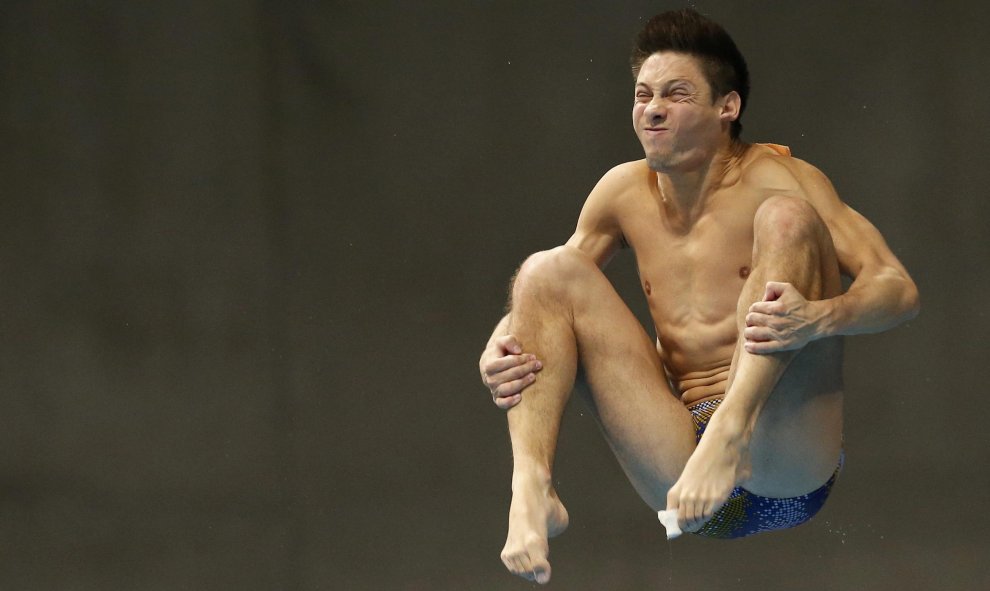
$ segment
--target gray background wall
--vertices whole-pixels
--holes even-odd
[[[643,19],[680,3],[510,2],[75,2],[9,0],[0,6],[0,393],[0,589],[519,589],[498,561],[509,498],[510,457],[503,419],[477,378],[477,356],[503,304],[507,278],[526,254],[565,241],[589,188],[613,164],[640,156],[629,122],[627,49]],[[847,469],[823,514],[803,528],[733,543],[686,538],[668,546],[654,517],[628,486],[590,419],[576,400],[566,418],[557,468],[558,488],[573,517],[571,531],[553,543],[554,589],[984,589],[990,586],[985,367],[990,254],[987,155],[987,7],[960,2],[698,2],[697,7],[725,25],[749,60],[754,85],[743,137],[783,143],[828,173],[845,199],[877,224],[921,286],[925,311],[897,332],[848,339]],[[631,256],[623,255],[609,272],[642,316]]]

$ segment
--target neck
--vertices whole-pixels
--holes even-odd
[[[689,169],[656,172],[658,188],[665,209],[673,218],[688,222],[694,221],[703,211],[708,197],[722,186],[736,168],[739,161],[748,146],[741,141],[729,139],[715,150],[710,157],[706,158],[699,164]]]

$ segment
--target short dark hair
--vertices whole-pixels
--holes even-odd
[[[684,9],[662,13],[651,18],[637,36],[630,58],[633,76],[637,76],[642,65],[650,56],[658,52],[667,51],[691,55],[699,59],[704,74],[714,94],[713,100],[735,90],[741,98],[739,118],[732,123],[730,132],[733,139],[739,138],[742,127],[740,120],[749,96],[749,74],[744,58],[727,32],[718,24],[692,9]]]

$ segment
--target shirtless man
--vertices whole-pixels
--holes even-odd
[[[572,237],[562,247],[530,256],[521,267],[513,284],[510,311],[496,328],[480,360],[480,370],[497,406],[507,411],[514,463],[508,533],[501,560],[512,573],[545,584],[550,577],[548,540],[568,527],[568,515],[550,480],[559,425],[580,365],[592,393],[588,401],[623,469],[640,495],[655,510],[676,511],[680,529],[705,535],[735,537],[798,525],[821,508],[842,459],[842,335],[884,331],[918,314],[917,288],[874,226],[840,200],[825,175],[781,146],[748,144],[739,140],[739,120],[748,96],[748,76],[742,56],[722,27],[687,9],[654,17],[639,35],[632,59],[635,86],[632,120],[646,159],[619,165],[604,176],[587,199]],[[652,341],[600,270],[624,243],[634,249],[642,285],[658,337]],[[843,294],[841,273],[854,279]]]

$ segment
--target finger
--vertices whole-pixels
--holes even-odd
[[[535,373],[528,373],[523,376],[515,380],[504,382],[497,386],[492,394],[497,397],[508,397],[519,393],[534,382],[536,379]]]
[[[763,326],[747,326],[743,332],[744,338],[748,341],[763,342],[773,340],[773,332],[769,327]]]
[[[535,358],[521,365],[515,366],[499,373],[491,376],[492,381],[499,384],[519,379],[530,373],[534,373],[542,368],[542,364]]]
[[[750,311],[745,317],[745,322],[746,326],[766,326],[770,318],[767,314],[755,311]]]
[[[495,342],[505,351],[518,355],[522,353],[522,347],[516,338],[513,335],[509,334],[497,338]]]
[[[505,370],[491,376],[493,381],[500,383],[507,382],[518,379],[529,373],[535,373],[540,370],[544,365],[539,360],[530,355],[530,360],[520,365],[515,365]]]
[[[757,301],[750,306],[748,311],[751,313],[761,314],[770,316],[778,314],[782,312],[783,306],[779,303],[775,301]]]
[[[485,373],[489,376],[493,376],[507,370],[536,360],[535,356],[531,355],[508,355],[494,359],[485,366]]]
[[[516,405],[521,401],[522,395],[520,394],[516,394],[508,397],[495,397],[493,401],[497,407],[503,410],[508,410]]]
[[[744,345],[744,348],[747,353],[758,355],[763,355],[775,353],[787,350],[787,347],[785,343],[778,341],[751,341],[747,340]]]

